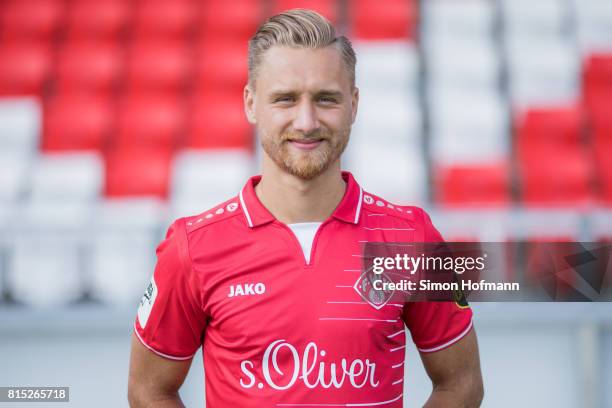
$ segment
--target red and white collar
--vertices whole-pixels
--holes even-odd
[[[275,220],[274,216],[265,208],[258,198],[255,192],[255,187],[260,181],[262,177],[261,174],[250,178],[240,192],[239,196],[240,202],[247,224],[252,228],[271,222]],[[344,196],[331,216],[347,223],[358,224],[360,217],[363,191],[350,172],[342,171],[342,177],[347,184]]]

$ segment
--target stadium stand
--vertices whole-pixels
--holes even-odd
[[[360,89],[360,106],[344,164],[368,190],[401,204],[427,206],[447,240],[609,240],[612,199],[612,115],[612,2],[599,0],[464,0],[314,1],[292,0],[179,0],[170,2],[159,0],[5,0],[0,7],[0,249],[12,254],[0,286],[12,299],[34,305],[56,304],[90,297],[112,304],[132,301],[142,289],[140,283],[152,268],[154,248],[170,219],[202,211],[234,194],[255,169],[258,153],[253,130],[243,115],[242,90],[247,78],[247,41],[266,14],[294,7],[313,7],[335,22],[353,41],[358,56],[357,83]],[[34,249],[41,255],[33,259],[26,255]]]

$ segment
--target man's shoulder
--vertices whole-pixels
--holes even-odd
[[[404,220],[411,222],[422,222],[427,215],[423,209],[417,206],[396,204],[369,192],[363,191],[362,208],[367,218],[379,215],[389,216]]]
[[[196,231],[199,231],[211,226],[225,223],[242,213],[240,206],[240,202],[239,197],[235,196],[207,210],[195,215],[183,217],[185,223],[185,227],[187,235],[190,235]]]

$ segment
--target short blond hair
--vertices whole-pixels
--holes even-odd
[[[314,11],[306,9],[292,9],[268,18],[258,29],[253,37],[249,40],[248,49],[248,60],[249,82],[253,87],[256,74],[264,53],[273,46],[285,46],[297,48],[323,48],[334,44],[341,54],[342,59],[349,73],[351,85],[355,86],[355,76],[356,56],[350,40],[344,36],[336,36],[335,27],[325,17]]]

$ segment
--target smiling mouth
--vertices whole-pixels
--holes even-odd
[[[325,140],[323,139],[289,139],[288,142],[289,142],[294,146],[302,150],[311,150],[317,147],[321,143]]]

